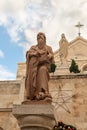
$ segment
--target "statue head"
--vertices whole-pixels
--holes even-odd
[[[46,42],[46,37],[44,33],[40,32],[37,34],[38,47],[41,48],[43,48],[45,46]]]
[[[65,38],[65,34],[63,32],[61,35],[61,38]]]
[[[46,41],[46,37],[44,33],[40,32],[37,34],[37,40],[41,38],[45,40],[43,41]]]

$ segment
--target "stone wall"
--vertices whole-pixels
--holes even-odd
[[[53,104],[55,107],[55,114],[56,120],[60,120],[67,124],[71,124],[77,127],[78,129],[79,130],[87,130],[87,75],[79,75],[81,74],[77,75],[73,74],[74,75],[68,75],[56,76],[52,76],[50,82],[49,81],[50,87],[50,92],[52,93],[53,99]]]
[[[85,74],[81,74],[75,75],[77,74],[73,74],[69,75],[62,75],[54,76],[56,75],[51,75],[51,78],[49,82],[49,86],[50,92],[53,98],[53,104],[55,108],[55,117],[57,121],[58,121],[62,120],[64,123],[73,125],[79,129],[77,130],[87,130],[87,75]],[[25,87],[24,83],[24,79],[20,80],[12,81],[0,81],[0,127],[4,129],[5,130],[19,130],[17,121],[12,114],[12,110],[13,104],[21,104],[21,103],[24,99]],[[14,127],[15,129],[12,128]],[[8,124],[7,122],[8,120]]]
[[[13,113],[7,110],[1,112],[1,109],[0,111],[0,128],[2,128],[2,130],[20,130],[19,125],[18,127],[18,123],[16,119],[12,114]]]
[[[13,104],[21,104],[21,103],[24,99],[24,79],[20,80],[8,81],[0,81],[0,108],[12,108]]]
[[[17,76],[16,75],[17,79],[23,79],[21,78],[25,77],[26,71],[26,63],[25,62],[22,62],[18,63]]]
[[[12,112],[13,104],[21,104],[22,101],[24,101],[24,79],[20,80],[8,81],[0,81],[0,129],[5,130],[20,130],[19,125],[18,127],[18,123],[16,119],[13,115]]]

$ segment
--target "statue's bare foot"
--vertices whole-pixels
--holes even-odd
[[[37,101],[38,100],[42,100],[45,99],[45,94],[43,92],[39,92],[36,96]]]
[[[52,101],[52,98],[50,94],[48,93],[39,92],[36,96],[36,100],[47,100]]]

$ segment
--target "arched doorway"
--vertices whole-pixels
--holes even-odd
[[[83,73],[87,73],[87,64],[85,64],[82,68]]]

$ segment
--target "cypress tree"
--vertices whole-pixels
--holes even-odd
[[[50,73],[54,73],[56,68],[56,66],[53,62],[51,65],[50,63]]]
[[[80,69],[79,71],[78,66],[76,63],[74,59],[72,59],[71,65],[69,69],[70,73],[72,72],[76,73],[80,73]]]

